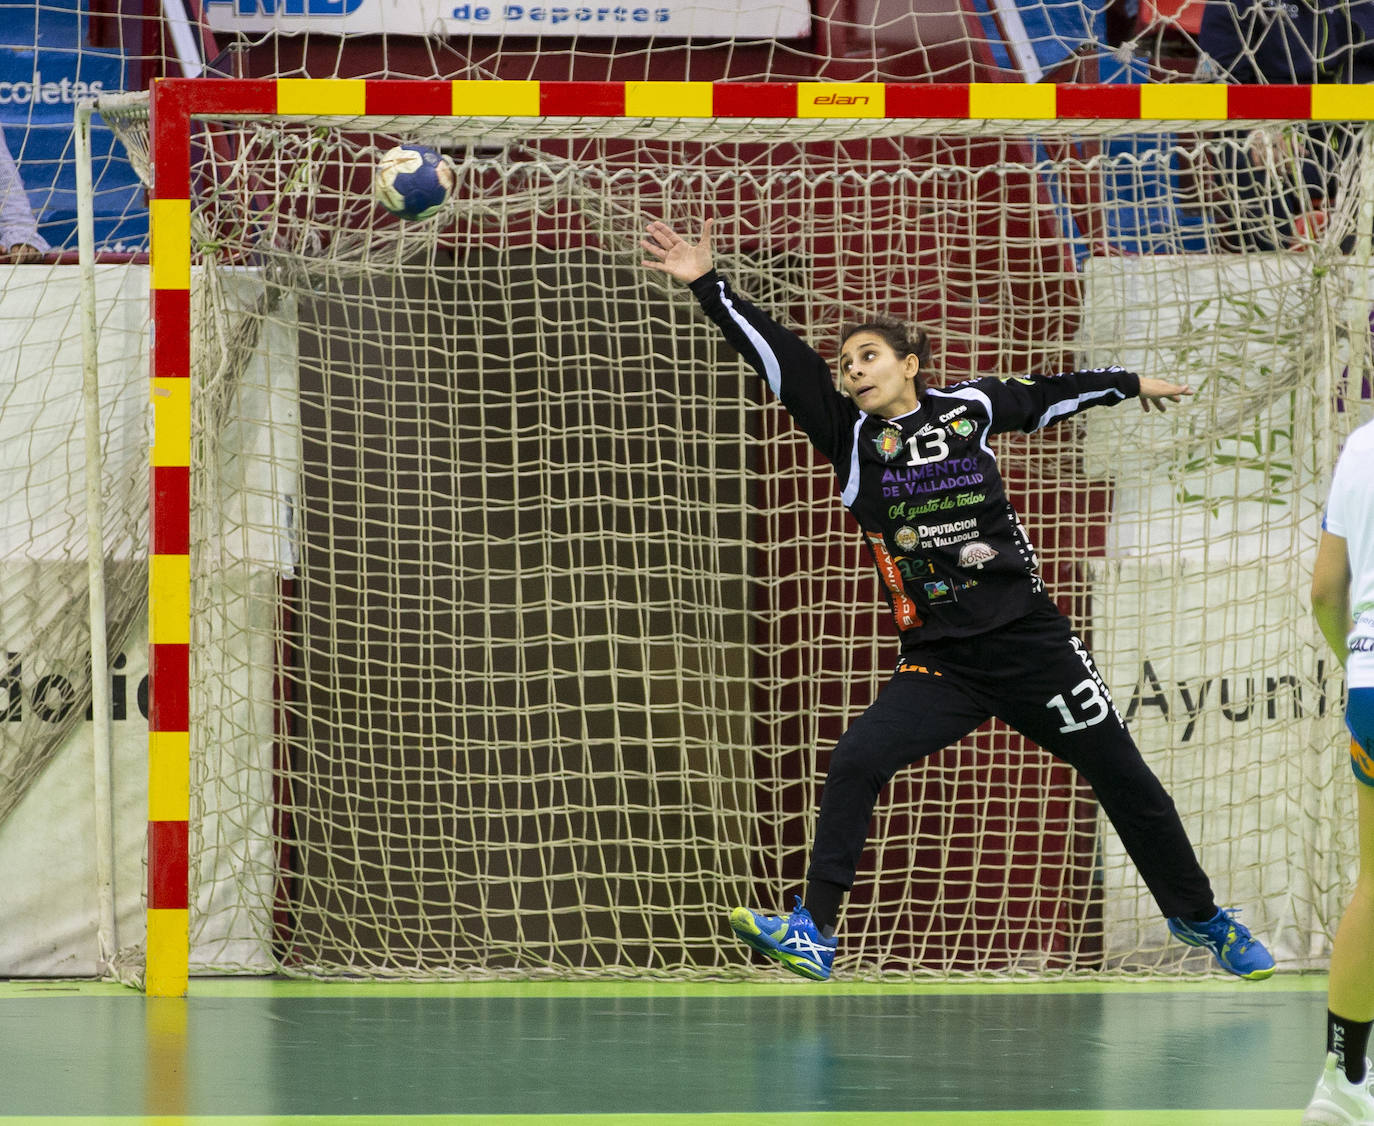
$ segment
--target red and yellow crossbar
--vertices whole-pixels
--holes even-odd
[[[1196,84],[1119,85],[761,82],[585,82],[311,79],[258,80],[174,79],[158,82],[155,94],[177,101],[183,114],[262,114],[335,117],[361,115],[736,118],[863,118],[1027,121],[1061,119],[1136,120],[1374,120],[1374,87],[1358,85],[1313,86]]]

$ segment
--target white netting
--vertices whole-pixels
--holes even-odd
[[[613,123],[261,122],[209,125],[195,167],[196,448],[193,535],[193,964],[198,970],[424,977],[739,972],[745,959],[720,933],[735,902],[775,903],[801,880],[825,751],[875,691],[895,648],[874,581],[824,468],[680,291],[638,266],[637,233],[647,218],[720,216],[720,260],[740,288],[829,350],[841,322],[878,311],[921,321],[935,337],[937,381],[1118,362],[1194,384],[1197,399],[1161,418],[1122,408],[999,448],[1052,591],[1090,639],[1148,758],[1170,787],[1216,886],[1292,968],[1319,965],[1351,874],[1350,785],[1340,761],[1339,683],[1303,604],[1308,565],[1333,455],[1369,393],[1368,220],[1358,214],[1364,139],[1347,125],[1227,127],[1101,137],[1049,122],[1039,134],[902,136],[874,122],[838,141],[835,123],[759,125],[636,126],[612,138]],[[1167,936],[1089,793],[1041,753],[996,725],[897,780],[884,797],[844,928],[848,974],[1206,970]],[[425,225],[387,218],[371,202],[371,165],[399,136],[448,143],[460,174],[455,203]]]

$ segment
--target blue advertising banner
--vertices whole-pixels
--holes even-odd
[[[15,159],[41,233],[55,250],[76,249],[76,180],[73,135],[75,109],[79,100],[125,89],[126,60],[120,51],[95,49],[86,45],[86,20],[80,0],[45,0],[44,4],[28,8],[23,18],[7,15],[0,23],[0,124],[7,147]],[[96,246],[100,251],[121,252],[146,250],[148,228],[147,205],[143,189],[121,145],[97,117],[92,134]]]

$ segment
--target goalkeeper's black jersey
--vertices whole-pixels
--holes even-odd
[[[723,276],[713,270],[690,285],[702,307],[745,361],[757,371],[836,472],[842,501],[858,522],[905,643],[979,634],[1022,616],[1046,599],[1035,553],[1007,497],[988,437],[1011,430],[1032,432],[1095,405],[1112,404],[1139,394],[1139,378],[1117,367],[1007,380],[987,376],[925,392],[915,410],[894,420],[868,415],[835,387],[828,363],[795,335],[733,291]]]

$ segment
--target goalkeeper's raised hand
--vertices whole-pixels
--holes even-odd
[[[649,222],[641,247],[654,258],[642,261],[644,266],[661,271],[685,283],[690,283],[713,269],[711,238],[714,219],[706,219],[703,225],[700,240],[694,243],[685,240],[666,224],[660,221]]]

